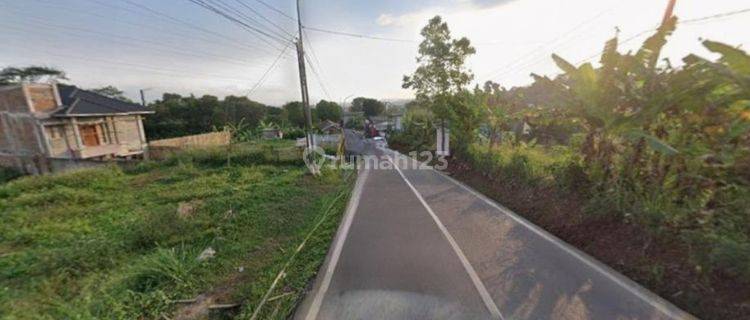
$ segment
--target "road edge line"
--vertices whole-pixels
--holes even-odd
[[[476,272],[453,237],[418,191],[405,176],[396,163],[395,163],[389,155],[388,160],[393,166],[404,181],[413,192],[418,199],[428,212],[455,252],[472,281],[480,296],[491,315],[496,319],[506,320],[505,319]]]
[[[363,168],[358,177],[348,205],[342,225],[333,245],[333,249],[320,285],[316,293],[304,319],[309,320],[316,320],[324,297],[330,285],[335,268],[337,265],[342,250],[358,207],[364,185],[369,173],[368,169]]]
[[[697,318],[683,310],[667,300],[647,289],[633,280],[576,248],[552,234],[522,217],[481,193],[450,176],[443,173],[438,170],[431,168],[435,173],[487,203],[491,206],[534,233],[553,244],[599,273],[618,284],[624,289],[668,316],[674,319],[688,319],[692,320]],[[410,159],[418,163],[420,162],[395,150],[391,150],[398,155]]]

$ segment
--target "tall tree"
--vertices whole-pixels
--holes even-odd
[[[7,67],[1,70],[0,71],[0,85],[16,84],[26,82],[36,82],[46,78],[48,80],[67,80],[65,73],[62,71],[51,67],[41,66],[31,66],[21,68],[11,67]]]
[[[264,119],[266,112],[266,107],[262,104],[251,100],[246,97],[227,96],[222,103],[223,108],[220,108],[216,110],[219,117],[225,118],[224,123],[238,124],[241,120],[247,125],[251,127],[256,127]]]
[[[282,106],[282,108],[284,111],[284,117],[288,121],[290,125],[302,128],[305,124],[306,121],[303,107],[301,102],[297,101],[289,102]]]
[[[366,99],[363,106],[363,110],[366,116],[376,116],[380,115],[384,113],[386,109],[386,107],[384,103],[378,100],[374,99]]]
[[[421,34],[424,39],[419,45],[418,54],[416,59],[418,66],[412,75],[403,77],[403,89],[415,89],[417,101],[421,104],[429,107],[432,112],[439,120],[443,127],[446,120],[453,120],[465,122],[473,120],[459,117],[458,114],[473,114],[462,109],[470,108],[473,104],[459,95],[472,80],[474,75],[465,67],[465,60],[476,51],[467,38],[453,39],[448,26],[439,15],[429,20],[428,25],[422,29]],[[472,132],[463,132],[464,137],[468,139],[472,137]],[[460,128],[470,128],[467,123],[463,123]]]
[[[266,111],[270,108],[244,97],[228,96],[223,101],[214,96],[205,96],[198,98],[191,96],[184,97],[177,94],[165,93],[162,99],[156,101],[149,106],[157,112],[153,115],[146,118],[145,127],[149,138],[167,138],[209,132],[227,126],[238,127],[240,123],[250,128],[255,128],[266,115]],[[274,108],[280,113],[282,109]]]
[[[363,112],[364,105],[364,101],[368,98],[362,97],[357,97],[352,100],[351,106],[350,110],[353,112]]]
[[[366,116],[376,116],[385,113],[386,107],[384,103],[376,99],[363,97],[359,97],[352,100],[352,106],[351,110],[354,112],[364,112]]]
[[[322,100],[315,106],[316,113],[320,120],[328,120],[336,122],[340,121],[342,114],[342,110],[341,106],[336,103],[331,101]]]
[[[265,117],[264,122],[271,123],[278,125],[280,125],[286,122],[284,109],[277,107],[270,106],[266,106],[265,111]]]

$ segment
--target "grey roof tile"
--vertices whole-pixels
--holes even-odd
[[[111,98],[89,91],[78,88],[70,85],[58,84],[58,90],[60,95],[63,108],[53,114],[57,117],[86,116],[107,115],[122,114],[147,114],[152,113],[155,111],[137,104],[126,102]]]

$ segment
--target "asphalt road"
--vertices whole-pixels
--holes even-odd
[[[378,150],[353,132],[347,132],[347,146],[356,151],[376,155],[393,165],[361,170],[349,207],[324,264],[311,291],[295,314],[295,319],[649,319],[692,319],[689,315],[617,273],[465,186],[433,170],[418,169],[413,160],[386,150]]]

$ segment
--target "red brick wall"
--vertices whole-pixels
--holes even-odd
[[[57,103],[54,90],[51,85],[35,85],[27,87],[35,112],[49,112],[53,110],[57,107]]]

